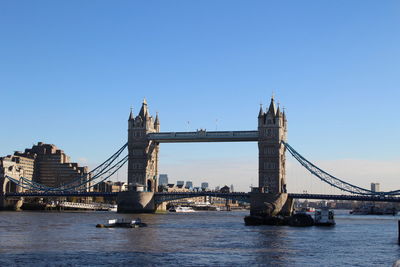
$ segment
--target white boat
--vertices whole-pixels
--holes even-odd
[[[109,211],[113,212],[117,212],[118,205],[117,207],[117,205],[111,205],[108,210]]]
[[[188,213],[189,212],[195,212],[195,211],[193,208],[189,207],[184,207],[179,206],[175,207],[172,207],[167,211],[172,212],[184,212]]]
[[[323,208],[315,211],[314,216],[314,224],[318,226],[330,226],[335,225],[334,214],[333,210],[331,210],[327,208]]]
[[[144,223],[143,223],[140,218],[138,218],[134,220],[126,220],[123,218],[121,219],[114,219],[108,220],[108,224],[97,224],[96,227],[99,228],[112,228],[116,227],[127,228],[133,228],[144,227],[148,225]]]

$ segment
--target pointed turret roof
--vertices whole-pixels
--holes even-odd
[[[281,116],[280,107],[278,102],[278,107],[276,112],[276,116],[279,117]]]
[[[283,109],[282,116],[284,120],[286,120],[285,107]]]
[[[276,111],[274,102],[274,98],[272,95],[271,100],[271,102],[269,108],[267,112],[267,114],[269,113],[273,115],[274,117],[276,113]]]
[[[262,104],[260,104],[260,108],[258,117],[260,118],[261,117],[264,115],[263,110]]]
[[[129,118],[129,120],[134,120],[133,110],[132,106],[131,108]]]
[[[149,116],[148,113],[147,102],[145,98],[144,98],[141,109],[139,113],[139,116],[143,118],[141,119],[144,119],[148,117]]]
[[[159,125],[160,124],[158,114],[158,112],[156,112],[156,116],[154,124],[157,125]]]

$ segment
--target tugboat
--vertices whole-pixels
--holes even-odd
[[[334,218],[334,214],[333,210],[331,210],[325,207],[326,208],[322,208],[315,211],[314,218],[314,225],[319,226],[332,226],[336,224]]]
[[[140,218],[138,218],[134,220],[116,219],[108,220],[108,224],[97,224],[96,227],[99,228],[118,228],[116,227],[125,228],[134,228],[143,227],[147,226],[147,224],[142,222]]]

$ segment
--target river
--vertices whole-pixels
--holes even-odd
[[[391,266],[395,260],[400,259],[400,247],[397,243],[397,226],[398,216],[356,216],[337,211],[336,216],[337,225],[333,227],[315,227],[299,228],[284,226],[245,226],[242,219],[249,212],[200,212],[185,214],[180,213],[152,214],[141,214],[142,221],[147,223],[149,227],[132,229],[120,228],[95,228],[96,224],[103,223],[112,218],[134,218],[139,215],[99,212],[5,212],[0,212],[0,266],[103,266],[107,265],[122,266],[130,265],[151,266],[233,266],[351,266]]]

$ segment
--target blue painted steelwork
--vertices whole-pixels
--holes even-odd
[[[324,182],[343,191],[345,191],[353,194],[369,196],[383,196],[381,197],[400,195],[400,190],[391,191],[387,192],[376,192],[351,184],[333,176],[316,166],[312,163],[306,159],[300,154],[292,147],[288,144],[286,142],[282,141],[283,144],[296,160],[315,176]]]
[[[297,199],[309,199],[330,200],[339,200],[360,201],[364,201],[385,202],[400,202],[400,197],[388,196],[383,196],[375,195],[371,196],[365,195],[336,195],[314,194],[305,194],[289,193],[288,196]]]
[[[75,191],[52,191],[48,192],[33,192],[11,193],[7,193],[3,195],[6,197],[75,197],[73,196],[82,197],[116,197],[118,193],[119,192],[95,192]]]
[[[40,184],[22,177],[18,180],[13,178],[9,176],[4,177],[8,179],[13,182],[18,186],[30,190],[34,190],[47,192],[52,191],[76,191],[74,190],[86,191],[101,182],[107,179],[117,172],[128,160],[128,156],[126,156],[113,165],[112,165],[118,158],[127,147],[127,142],[115,153],[109,158],[90,172],[82,176],[78,177],[72,181],[59,187],[53,188]],[[97,179],[96,183],[91,184],[91,183]],[[88,179],[86,178],[91,177]]]
[[[155,192],[155,201],[158,205],[163,202],[187,198],[200,197],[208,196],[228,199],[246,202],[250,202],[250,193],[239,192],[231,193],[207,192]],[[309,199],[332,200],[368,201],[381,202],[396,202],[400,203],[400,197],[386,196],[377,196],[355,195],[336,195],[314,194],[305,194],[289,193],[288,196],[295,199]],[[35,192],[13,193],[6,193],[4,197],[71,197],[75,196],[80,197],[117,197],[119,192],[89,192],[67,191],[65,192]]]
[[[243,202],[250,202],[250,197],[249,193],[239,192],[231,193],[209,192],[159,192],[155,193],[155,202],[158,204],[167,201],[182,199],[186,198],[201,197],[207,196],[227,199],[240,201]]]
[[[168,143],[191,142],[237,142],[254,141],[258,141],[258,131],[213,131],[199,130],[195,132],[170,132],[150,133],[146,136],[149,140],[153,140],[159,143]]]
[[[29,180],[23,177],[19,180],[6,176],[11,181],[21,187],[30,191],[30,197],[34,191],[39,196],[59,195],[60,196],[72,196],[77,193],[90,193],[94,192],[84,192],[107,179],[122,167],[128,160],[128,156],[125,157],[113,165],[112,165],[126,148],[127,143],[108,159],[86,175],[79,177],[65,185],[55,188],[51,188]],[[343,191],[357,195],[355,196],[333,195],[333,198],[326,198],[330,195],[306,194],[301,194],[303,196],[308,196],[313,199],[333,199],[352,200],[356,198],[359,200],[380,201],[380,200],[397,202],[397,198],[393,196],[400,195],[400,190],[385,192],[374,192],[368,189],[362,188],[351,184],[333,176],[319,168],[305,158],[286,142],[282,141],[282,143],[295,159],[310,172],[324,182]],[[214,138],[214,140],[229,140],[233,138],[237,141],[247,139],[247,141],[254,141],[258,139],[257,131],[208,132],[204,131],[177,133],[153,133],[148,135],[149,139],[163,142],[203,140],[210,138]],[[156,201],[166,199],[162,201],[200,196],[214,196],[243,201],[248,201],[247,193],[227,193],[205,192],[182,192],[166,193],[160,192],[156,194]],[[296,198],[300,198],[300,194],[291,194]],[[24,196],[23,193],[15,193],[15,196]],[[90,173],[92,176],[88,179],[86,179]],[[91,184],[95,179],[96,183]]]

